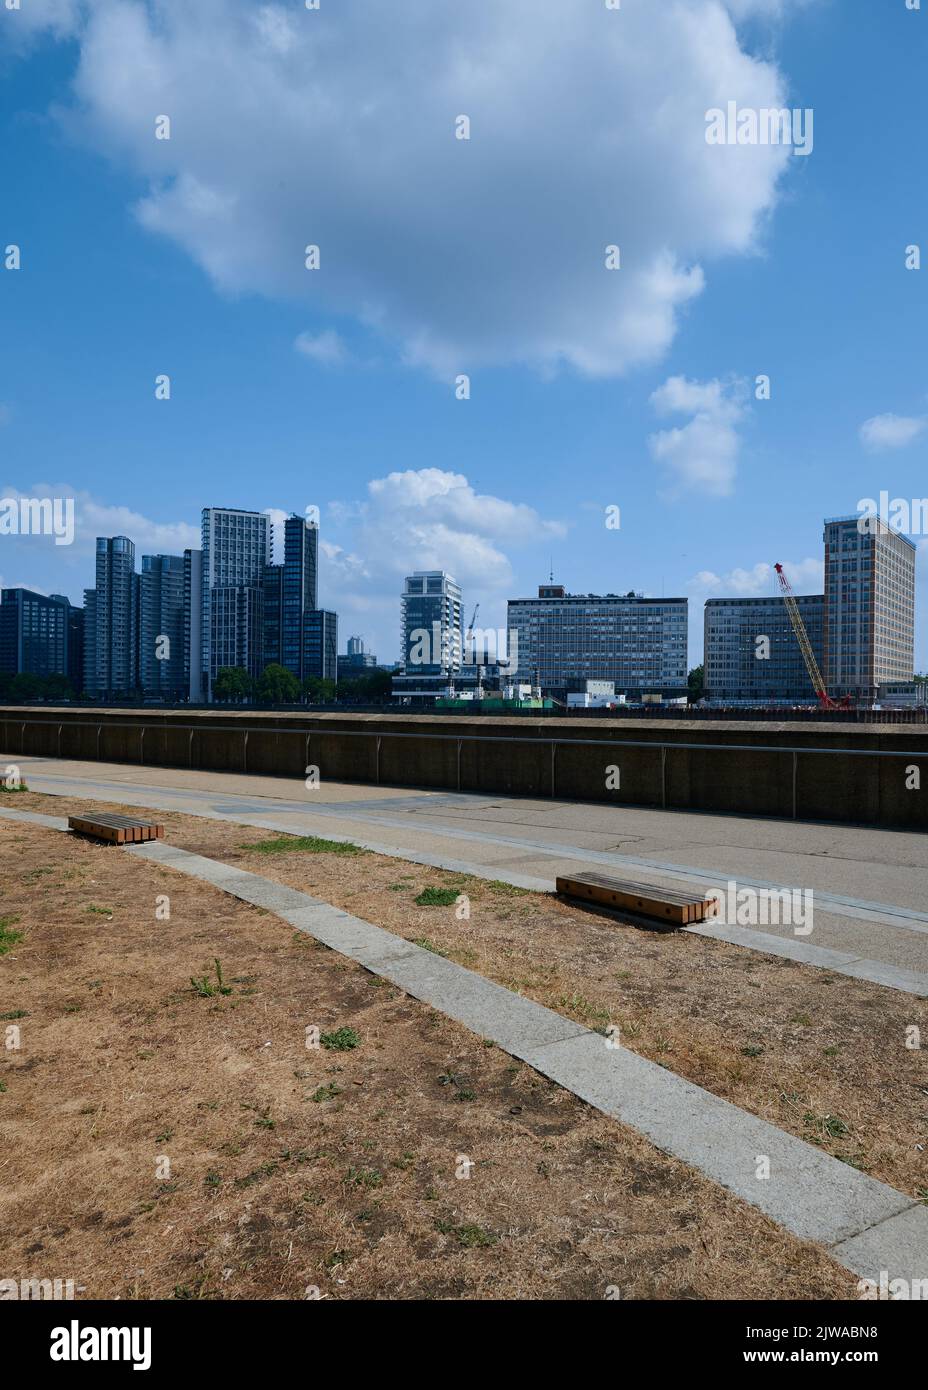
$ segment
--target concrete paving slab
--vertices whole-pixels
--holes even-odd
[[[366,968],[388,979],[408,993],[455,1019],[479,1035],[492,1040],[512,1055],[521,1056],[523,1049],[538,1047],[568,1038],[585,1036],[588,1031],[574,1022],[427,950],[416,948],[399,956],[377,955],[361,959]]]
[[[281,915],[296,928],[307,932],[324,944],[364,965],[371,960],[381,961],[415,953],[419,948],[383,929],[337,909],[324,907],[307,910],[287,911]]]
[[[534,1068],[608,1114],[648,1136],[657,1147],[681,1157],[800,1236],[833,1246],[870,1225],[912,1207],[913,1199],[873,1179],[791,1135],[709,1093],[664,1068],[622,1048],[610,1048],[603,1037],[592,1034],[518,1054]],[[758,1162],[768,1158],[770,1178],[758,1178]],[[928,1270],[928,1248],[923,1255]]]
[[[244,871],[224,863],[188,853],[175,846],[165,845],[164,841],[152,841],[141,845],[125,846],[141,857],[156,861],[178,868],[214,885],[234,893],[237,886],[249,886],[251,876]]]
[[[26,823],[62,831],[68,831],[68,823],[67,818],[53,817],[38,813],[23,811],[18,811],[10,808],[0,807],[0,818]]]
[[[338,911],[332,906],[288,886],[224,863],[184,851],[175,846],[165,846],[163,840],[136,846],[126,846],[142,856],[182,870],[235,896],[279,915],[307,910],[310,906],[328,913]]]
[[[918,1205],[891,1217],[836,1245],[832,1253],[847,1267],[878,1284],[884,1271],[889,1279],[903,1278],[910,1286],[917,1280],[925,1281],[921,1298],[928,1298],[928,1206]]]

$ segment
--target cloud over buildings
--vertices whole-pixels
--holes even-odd
[[[60,3],[47,11],[59,28],[70,23],[80,45],[73,106],[60,114],[72,134],[147,181],[134,212],[145,227],[182,247],[226,294],[258,293],[303,301],[316,313],[353,317],[406,362],[446,376],[491,365],[516,364],[609,377],[661,359],[673,342],[682,311],[704,292],[714,260],[757,250],[790,152],[778,147],[715,148],[705,144],[705,112],[737,92],[741,102],[763,107],[783,105],[785,85],[776,65],[744,51],[732,17],[768,7],[739,0],[625,0],[620,11],[535,0],[472,0],[463,8],[413,0],[396,7],[351,0],[315,11],[275,2],[90,0],[81,8]],[[303,339],[302,351],[330,365],[339,359],[339,339],[323,334]],[[455,139],[455,119],[465,113],[471,121],[471,139]],[[605,269],[606,246],[621,247],[621,270]],[[320,247],[320,269],[305,269],[305,246]],[[170,116],[171,138],[155,140],[155,119]]]

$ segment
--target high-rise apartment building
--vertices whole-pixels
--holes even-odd
[[[263,611],[263,666],[282,664],[283,640],[282,614],[283,610],[283,565],[268,564],[263,567],[262,576]]]
[[[211,657],[210,690],[218,672],[224,668],[241,668],[253,679],[257,679],[263,667],[263,595],[260,586],[249,585],[215,587],[211,593]]]
[[[67,599],[57,595],[48,597],[23,588],[8,588],[0,591],[0,674],[29,674],[44,678],[54,675],[67,676],[69,667],[70,635],[70,605]]]
[[[303,680],[314,677],[337,680],[338,621],[336,612],[315,609],[305,615],[303,631]]]
[[[306,618],[318,608],[318,527],[297,515],[291,515],[284,523],[285,542],[281,597],[281,664],[300,680],[320,673],[312,667],[316,658],[308,655]]]
[[[84,645],[83,652],[82,691],[92,698],[96,693],[96,589],[85,589],[84,594]]]
[[[96,543],[96,585],[93,591],[92,644],[89,630],[85,632],[85,688],[88,694],[101,698],[135,695],[139,682],[139,576],[135,569],[135,548],[133,542],[123,535],[111,538],[98,537]]]
[[[298,515],[292,515],[284,522],[284,560],[282,565],[266,564],[262,570],[263,616],[263,665],[280,664],[301,682],[311,677],[336,678],[334,659],[330,659],[330,648],[333,632],[337,632],[337,615],[318,609],[318,526]]]
[[[704,695],[708,700],[748,704],[813,703],[817,701],[782,595],[768,597],[711,599],[705,603],[704,630]],[[795,597],[818,665],[823,668],[824,595],[805,595]]]
[[[850,694],[854,699],[866,703],[877,699],[881,684],[912,680],[914,669],[915,546],[907,537],[889,527],[881,518],[856,516],[828,519],[824,528],[825,568],[824,682],[831,697]]]
[[[84,641],[85,619],[84,610],[71,604],[65,595],[54,594],[50,597],[66,606],[68,615],[67,664],[66,674],[75,693],[80,693],[83,689],[84,665]]]
[[[192,703],[200,703],[203,699],[202,644],[202,552],[197,549],[185,549],[183,557],[183,601],[184,605],[183,648],[183,676],[186,698]]]
[[[613,681],[615,692],[635,701],[645,697],[680,698],[687,694],[687,598],[645,598],[637,594],[571,595],[562,586],[551,583],[540,586],[537,598],[511,599],[508,605],[508,644],[513,681],[539,687],[546,693],[562,694],[585,691],[587,681]]]
[[[415,698],[430,698],[443,693],[461,670],[463,657],[462,592],[455,579],[444,571],[420,571],[406,577],[402,601],[402,634],[403,672],[393,678],[393,695]]]
[[[184,670],[185,633],[185,561],[183,556],[162,555],[142,556],[142,570],[140,578],[140,642],[139,653],[141,684],[146,695],[172,702],[186,698]]]
[[[202,609],[201,638],[204,697],[209,699],[218,670],[227,666],[240,666],[254,679],[259,675],[263,664],[263,597],[261,584],[264,568],[271,560],[271,523],[268,514],[228,508],[204,508],[202,515]]]

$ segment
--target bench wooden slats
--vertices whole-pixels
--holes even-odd
[[[716,899],[708,899],[695,892],[683,892],[648,883],[626,881],[595,873],[557,875],[556,890],[559,895],[641,915],[674,927],[684,926],[704,920],[717,912],[718,906]]]
[[[95,813],[89,815],[68,817],[69,830],[92,838],[119,845],[130,843],[139,843],[164,837],[164,825],[117,814]]]

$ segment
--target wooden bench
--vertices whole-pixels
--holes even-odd
[[[695,892],[682,892],[665,888],[658,885],[625,881],[594,873],[557,875],[556,890],[559,895],[650,918],[667,926],[675,928],[702,921],[718,912],[718,902],[714,899],[708,899]]]
[[[83,816],[69,816],[68,821],[69,829],[77,833],[102,841],[119,845],[130,843],[139,843],[164,837],[164,829],[163,825],[116,814],[94,814]]]

